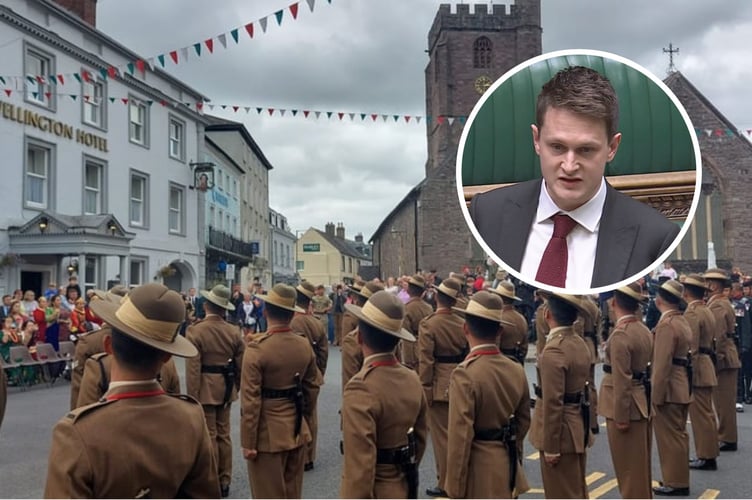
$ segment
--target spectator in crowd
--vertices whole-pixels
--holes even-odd
[[[48,343],[52,344],[55,350],[59,351],[59,340],[69,340],[69,334],[70,312],[62,307],[62,296],[56,294],[50,302],[50,305],[46,308],[45,313],[47,325],[46,335],[46,339]]]
[[[48,284],[48,288],[44,291],[43,296],[47,299],[48,303],[52,297],[58,293],[58,289],[56,284],[55,282],[51,282]]]
[[[739,413],[744,411],[744,403],[750,404],[750,377],[752,373],[752,319],[750,313],[750,300],[744,296],[741,283],[732,283],[731,290],[731,301],[736,318],[735,326],[736,342],[741,364],[737,379],[737,394],[736,409]]]
[[[408,302],[410,298],[409,294],[408,294],[407,290],[409,283],[408,284],[409,277],[403,276],[398,280],[398,284],[399,290],[397,296],[404,304]]]
[[[2,338],[0,342],[0,354],[5,362],[10,362],[10,348],[14,346],[22,345],[22,341],[18,333],[18,329],[10,317],[6,317],[3,322],[2,329]]]
[[[385,289],[386,291],[395,295],[400,291],[400,287],[397,284],[394,277],[390,275],[387,279]]]
[[[38,331],[37,336],[39,343],[43,343],[47,342],[46,337],[47,324],[46,317],[46,311],[48,304],[48,302],[44,295],[39,297],[38,303],[38,307],[34,310],[32,318],[38,327]]]
[[[334,337],[333,342],[329,341],[334,345],[337,346],[341,345],[343,335],[350,332],[342,332],[342,318],[345,311],[345,304],[347,299],[347,295],[343,289],[342,284],[337,284],[335,290],[333,297],[333,306],[332,310],[333,314],[334,330]]]
[[[237,323],[241,325],[244,335],[246,335],[257,332],[259,327],[259,322],[262,312],[256,305],[257,299],[254,298],[250,292],[245,292],[243,295],[243,299],[239,305],[236,308],[235,318]]]
[[[12,299],[11,295],[3,295],[2,300],[2,304],[0,307],[0,321],[4,320],[4,318],[8,316],[10,312],[10,308]]]
[[[678,276],[677,272],[673,267],[671,261],[665,261],[662,269],[659,273],[658,278],[665,278],[668,280],[676,280]]]
[[[71,319],[70,332],[76,335],[90,331],[92,328],[92,324],[88,321],[85,301],[81,296],[75,300],[75,305],[70,318]]]
[[[35,293],[31,290],[27,290],[24,294],[22,303],[22,307],[25,313],[28,317],[32,317],[33,313],[38,307],[38,303],[35,299]]]
[[[76,274],[69,276],[68,284],[65,291],[66,297],[68,294],[68,289],[72,289],[71,288],[75,289],[77,293],[77,297],[79,297],[83,296],[83,294],[81,288],[78,283],[78,279]]]
[[[23,345],[28,347],[32,347],[36,345],[39,341],[38,336],[38,327],[36,323],[30,319],[26,319],[23,323],[18,330],[18,335]]]
[[[28,317],[23,313],[21,304],[20,300],[13,299],[11,303],[10,311],[8,316],[12,319],[18,329]]]

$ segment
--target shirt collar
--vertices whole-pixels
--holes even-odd
[[[554,215],[558,213],[563,213],[569,216],[585,229],[592,233],[597,229],[601,217],[606,196],[606,186],[605,179],[602,178],[599,190],[591,199],[581,206],[571,211],[566,211],[559,208],[551,198],[547,190],[545,180],[542,181],[540,190],[538,207],[535,222],[540,223],[549,219]]]
[[[476,351],[479,350],[491,348],[497,348],[499,347],[495,344],[480,344],[473,347],[470,351],[471,353]]]

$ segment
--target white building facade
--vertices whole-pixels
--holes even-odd
[[[269,222],[272,238],[272,257],[271,261],[273,273],[273,280],[272,284],[282,283],[291,284],[297,284],[298,281],[295,268],[296,237],[291,231],[286,217],[282,214],[270,208],[269,211]]]
[[[105,288],[117,282],[133,286],[157,280],[178,291],[199,286],[204,234],[199,209],[199,191],[193,189],[194,175],[191,164],[205,157],[203,152],[204,116],[182,103],[203,101],[205,97],[179,80],[141,63],[142,58],[103,34],[82,19],[49,0],[4,0],[0,8],[0,90],[0,150],[3,154],[2,176],[15,182],[0,183],[0,294],[18,288],[40,292],[51,282],[66,284],[70,268],[78,273],[81,286]],[[79,2],[95,10],[95,0]]]

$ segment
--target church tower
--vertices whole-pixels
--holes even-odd
[[[488,4],[458,4],[454,13],[448,4],[441,4],[428,35],[428,52],[430,59],[425,71],[426,91],[426,115],[432,118],[426,121],[428,154],[425,168],[426,176],[421,186],[416,222],[418,265],[424,269],[436,268],[442,276],[462,265],[480,261],[482,253],[467,228],[458,203],[456,180],[456,159],[459,140],[468,115],[484,91],[497,79],[514,66],[542,53],[541,0],[517,0],[513,5],[491,5],[490,13]]]

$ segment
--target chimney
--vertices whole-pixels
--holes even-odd
[[[355,242],[359,243],[363,243],[363,235],[362,233],[358,233],[355,237]]]
[[[325,231],[327,235],[335,236],[335,227],[334,223],[330,222],[328,222],[325,226]]]
[[[341,239],[345,240],[345,228],[342,222],[339,222],[337,226],[336,232],[336,236]]]
[[[96,27],[96,6],[97,0],[54,0],[58,5],[74,14],[93,27]]]

